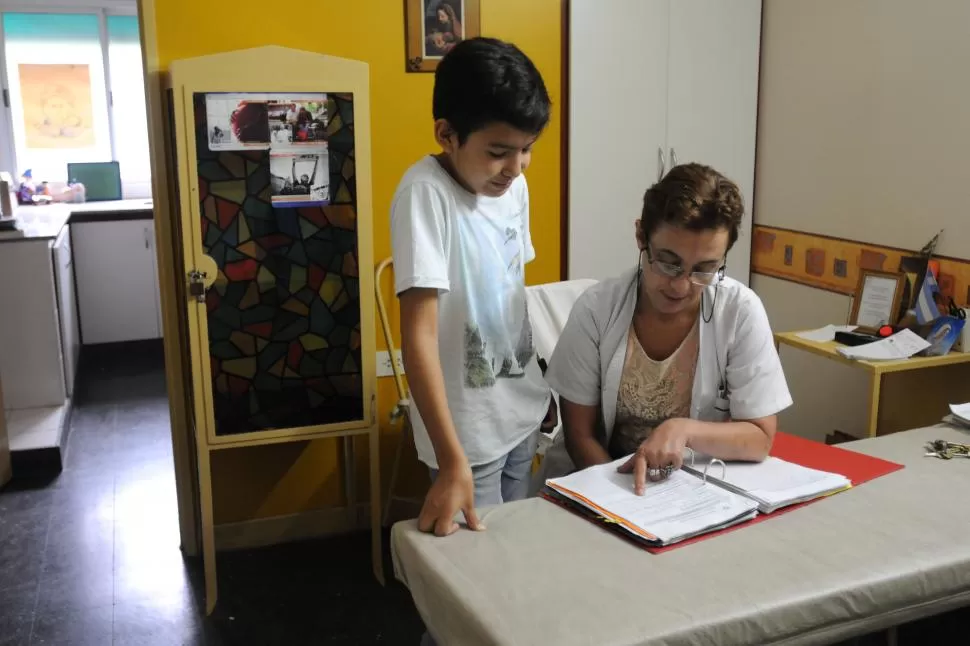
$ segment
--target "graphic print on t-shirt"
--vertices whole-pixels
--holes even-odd
[[[462,219],[460,226],[463,246],[462,275],[468,300],[468,318],[465,325],[464,354],[465,386],[469,388],[486,388],[494,385],[497,379],[522,377],[535,352],[524,286],[524,248],[521,216],[515,216],[501,223],[489,218]]]

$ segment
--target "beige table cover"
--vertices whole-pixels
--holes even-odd
[[[487,532],[462,531],[444,540],[418,532],[414,521],[398,523],[391,534],[396,576],[407,585],[430,632],[442,646],[514,645],[587,646],[776,644],[827,644],[970,603],[970,460],[924,458],[924,443],[936,439],[969,442],[970,434],[941,425],[848,444],[844,447],[904,464],[906,468],[779,517],[655,556],[542,499],[530,499],[484,511]]]

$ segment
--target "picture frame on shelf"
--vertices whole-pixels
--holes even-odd
[[[899,319],[900,304],[905,290],[905,275],[901,273],[886,272],[866,269],[861,269],[853,301],[849,324],[854,325],[862,332],[875,333],[884,325],[895,325]]]
[[[406,70],[413,73],[434,72],[438,63],[457,43],[480,35],[480,0],[405,0]]]

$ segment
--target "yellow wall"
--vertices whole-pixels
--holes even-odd
[[[371,72],[375,255],[379,259],[390,255],[388,215],[391,196],[403,172],[421,156],[434,151],[431,114],[433,75],[405,73],[404,3],[399,0],[321,0],[302,18],[267,11],[267,2],[252,0],[158,0],[154,3],[158,62],[164,70],[172,60],[258,46],[279,45],[369,62]],[[553,121],[537,145],[529,173],[532,210],[532,231],[538,258],[528,269],[527,278],[531,283],[559,280],[560,259],[560,202],[561,0],[481,0],[482,34],[515,42],[532,58],[544,76],[554,104]],[[293,513],[340,503],[341,494],[339,449],[335,442],[318,442],[214,452],[212,456],[216,522],[228,522]],[[398,432],[390,428],[386,417],[397,397],[391,380],[381,380],[379,387],[379,416],[385,421],[382,436],[383,479],[386,486]],[[427,485],[427,477],[411,452],[403,468],[404,491],[414,495]],[[397,317],[397,304],[392,297],[389,278],[384,281],[384,294],[393,318]],[[357,453],[367,455],[363,440]],[[361,488],[366,485],[365,473],[361,473]],[[379,347],[385,346],[379,333]]]

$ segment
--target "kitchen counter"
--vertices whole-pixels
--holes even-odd
[[[153,201],[144,199],[130,199],[114,201],[100,201],[81,203],[60,203],[38,206],[18,206],[14,213],[18,219],[17,228],[12,230],[0,230],[0,242],[25,241],[49,239],[55,239],[67,223],[153,219]]]

